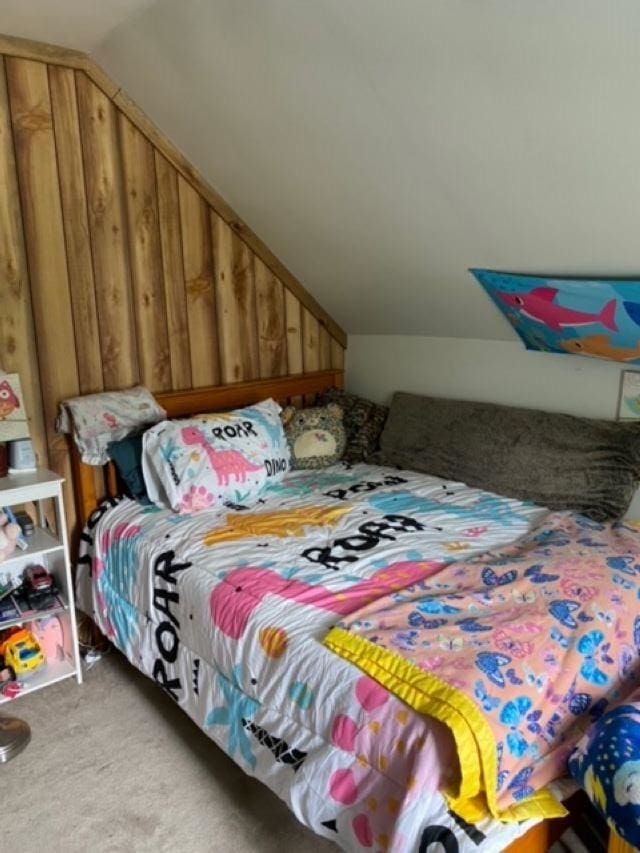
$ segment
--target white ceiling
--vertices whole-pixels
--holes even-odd
[[[38,40],[91,52],[100,40],[104,39],[113,28],[135,15],[151,4],[154,0],[0,0],[0,33]]]
[[[158,0],[140,12],[141,3],[55,2],[55,25],[62,28],[63,8],[85,7],[85,25],[106,6],[126,17],[93,48],[96,57],[349,332],[422,334],[511,340],[513,332],[465,270],[470,266],[555,273],[640,274],[640,4],[635,0],[201,0]],[[6,30],[4,8],[45,7],[48,3],[0,2],[2,30]],[[33,36],[62,40],[48,30]],[[68,21],[69,34],[80,27]]]

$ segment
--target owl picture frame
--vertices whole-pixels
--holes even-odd
[[[0,374],[0,441],[4,442],[27,438],[29,437],[29,426],[20,381],[18,374]]]

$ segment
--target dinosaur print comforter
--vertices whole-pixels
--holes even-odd
[[[321,643],[330,628],[358,608],[413,583],[436,583],[445,565],[518,539],[546,512],[539,508],[419,474],[364,465],[339,464],[323,471],[296,471],[269,490],[258,505],[181,516],[124,499],[101,506],[93,515],[84,534],[84,552],[77,571],[78,603],[134,665],[156,681],[232,759],[278,794],[304,824],[346,850],[418,851],[439,840],[447,851],[501,851],[533,823],[505,825],[488,817],[471,824],[452,814],[442,793],[459,785],[459,772],[454,741],[444,724],[420,715],[355,667],[331,653]],[[408,626],[405,640],[411,644],[412,629]]]

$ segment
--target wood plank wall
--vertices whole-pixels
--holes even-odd
[[[297,281],[199,177],[123,93],[83,56],[0,36],[0,369],[20,374],[38,461],[72,480],[66,440],[55,433],[54,424],[58,404],[64,397],[144,383],[153,391],[178,390],[343,367],[345,335]],[[67,488],[66,509],[72,525],[75,519],[71,491]]]

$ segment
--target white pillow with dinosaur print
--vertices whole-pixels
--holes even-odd
[[[255,405],[226,413],[203,414],[186,420],[163,421],[145,432],[143,439],[142,468],[149,498],[159,506],[165,506],[183,514],[224,507],[246,507],[256,502],[268,484],[281,480],[290,468],[290,453],[280,417],[281,407],[271,399]]]

